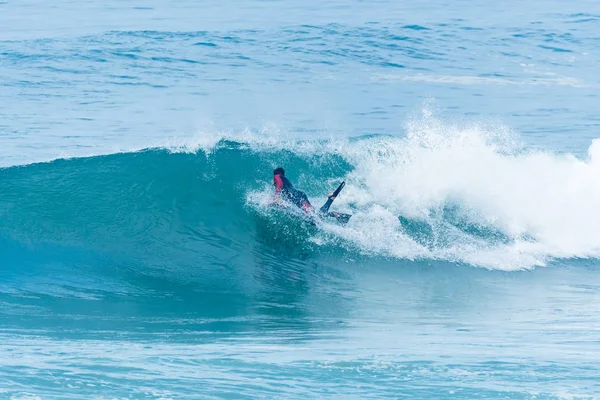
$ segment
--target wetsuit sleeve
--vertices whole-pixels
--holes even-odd
[[[274,184],[276,189],[275,190],[275,195],[279,195],[283,188],[283,181],[280,176],[281,175],[274,175]]]

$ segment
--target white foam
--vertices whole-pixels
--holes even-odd
[[[454,251],[447,249],[433,252],[435,257],[454,258],[493,268],[513,269],[542,265],[550,257],[600,257],[600,141],[596,140],[590,147],[588,161],[579,160],[571,155],[556,155],[551,153],[524,151],[511,132],[502,127],[492,128],[474,125],[465,127],[452,126],[427,118],[407,125],[406,139],[382,138],[379,143],[361,143],[365,148],[348,155],[356,169],[348,177],[347,198],[360,206],[375,202],[392,214],[420,218],[449,203],[459,204],[470,221],[493,227],[514,239],[513,245],[500,247],[462,246]],[[526,236],[534,237],[534,243],[523,242],[520,238]],[[380,236],[389,237],[393,232],[383,233]],[[388,249],[393,254],[397,249]]]
[[[358,140],[336,140],[311,144],[310,151],[329,152],[340,155],[355,168],[346,177],[346,187],[334,206],[341,211],[351,211],[354,215],[347,227],[325,226],[323,231],[342,238],[351,246],[364,253],[410,259],[423,258],[463,262],[491,269],[516,270],[545,265],[553,258],[600,257],[600,139],[592,141],[587,160],[581,160],[569,154],[560,155],[549,152],[527,150],[512,131],[502,126],[487,126],[483,124],[455,125],[440,122],[427,112],[406,124],[406,137],[375,137]],[[456,229],[443,231],[445,222],[441,212],[448,205],[456,206],[462,220],[500,232],[507,239],[502,242]],[[429,246],[418,243],[410,233],[401,228],[398,215],[425,222],[434,230],[435,241]],[[286,144],[295,152],[308,151],[310,146],[306,143]],[[318,243],[327,242],[320,237]]]

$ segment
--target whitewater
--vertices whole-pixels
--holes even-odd
[[[600,127],[598,88],[600,6],[592,1],[477,2],[432,2],[413,4],[387,1],[280,2],[253,0],[240,3],[199,1],[95,2],[0,2],[0,399],[243,399],[250,398],[599,399],[600,287]],[[273,196],[272,170],[280,166],[317,207],[342,180],[347,183],[331,209],[353,215],[345,226],[322,220],[314,226],[269,206]]]

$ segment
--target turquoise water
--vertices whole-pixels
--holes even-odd
[[[600,157],[599,126],[600,5],[593,1],[475,2],[439,0],[421,4],[380,1],[281,2],[275,1],[217,2],[76,2],[68,0],[48,3],[0,1],[0,399],[396,398],[587,399],[600,397],[600,277]],[[354,215],[345,227],[322,222],[314,227],[266,207],[272,192],[272,168],[284,165],[291,180],[318,206],[343,179],[347,186],[331,208]]]

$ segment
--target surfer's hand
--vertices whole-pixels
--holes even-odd
[[[336,199],[335,198],[333,195],[333,193],[329,193],[327,197],[332,200]]]

